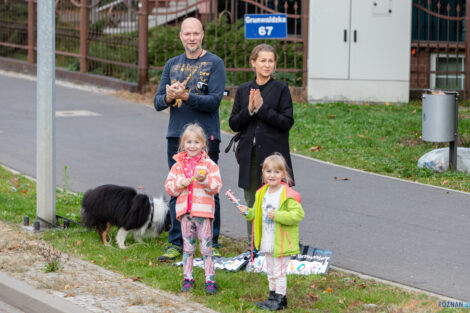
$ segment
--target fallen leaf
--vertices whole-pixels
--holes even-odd
[[[71,285],[67,284],[64,286],[64,290],[68,290],[70,286]]]
[[[310,291],[309,295],[312,300],[313,302],[314,300],[314,302],[319,300],[319,297],[318,292],[315,296],[312,291],[311,293]]]
[[[416,113],[417,112],[415,108],[414,112],[413,110],[412,113]]]
[[[319,146],[313,146],[310,148],[310,152],[311,151],[315,152],[320,150],[322,148]]]
[[[385,102],[385,105],[388,106],[391,104],[389,102]]]
[[[331,120],[331,118],[335,118],[336,116],[332,114],[331,114],[328,116]]]
[[[334,179],[337,181],[342,181],[340,180],[346,181],[350,179],[345,177],[346,178],[340,178],[336,176],[334,176]]]
[[[151,260],[149,260],[148,266],[153,266],[153,264]]]
[[[66,298],[67,297],[74,297],[76,296],[72,293],[68,293],[70,294],[66,294],[64,297]]]
[[[367,138],[367,136],[361,134],[357,134],[358,137],[363,138]]]
[[[90,261],[93,263],[96,263],[96,261],[94,260]]]
[[[315,289],[316,288],[316,284],[314,282],[310,287],[310,288]]]
[[[441,182],[441,186],[442,186],[446,185],[450,183],[450,180],[445,180]]]
[[[328,293],[332,293],[334,291],[329,287],[328,286],[327,291]]]
[[[134,281],[139,281],[143,279],[143,277],[136,277],[131,279]]]
[[[146,189],[146,187],[142,186],[138,186],[137,189]]]

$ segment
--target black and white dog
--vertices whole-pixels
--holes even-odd
[[[151,198],[144,194],[138,194],[134,188],[109,184],[106,184],[89,190],[85,193],[82,201],[81,216],[81,220],[84,225],[90,228],[95,228],[103,243],[108,247],[107,236],[109,231],[112,226],[116,226],[119,228],[116,238],[118,246],[122,249],[126,248],[125,243],[128,232],[132,232],[136,241],[141,242],[143,237],[157,237],[161,232],[169,230],[171,222],[168,204],[161,198]]]

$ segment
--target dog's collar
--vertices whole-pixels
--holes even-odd
[[[147,227],[147,229],[151,228],[153,219],[154,211],[154,206],[153,197],[149,197],[149,199],[151,206],[151,211],[149,223]]]

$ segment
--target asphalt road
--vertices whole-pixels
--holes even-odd
[[[293,156],[293,165],[297,183],[296,190],[300,192],[306,216],[300,225],[302,243],[334,251],[333,265],[461,300],[470,300],[470,194],[390,178],[341,167],[311,159]],[[56,184],[65,187],[64,167],[67,167],[68,182],[72,191],[84,191],[99,184],[110,183],[145,187],[148,194],[156,195],[164,193],[163,183],[168,173],[165,136],[169,114],[155,111],[152,106],[128,102],[113,96],[66,87],[56,86]],[[36,81],[0,74],[0,163],[31,176],[36,177]],[[236,209],[226,198],[222,196],[222,234],[240,238],[246,235],[246,225]],[[221,152],[220,165],[225,190],[230,188],[241,198],[243,193],[237,186],[238,169],[233,155]],[[230,137],[224,134],[221,150],[225,147]],[[335,180],[335,176],[349,180]]]

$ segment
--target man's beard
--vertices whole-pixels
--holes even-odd
[[[194,53],[198,51],[199,51],[200,48],[201,50],[201,46],[198,46],[192,49],[187,46],[185,46],[185,50],[190,53]]]

